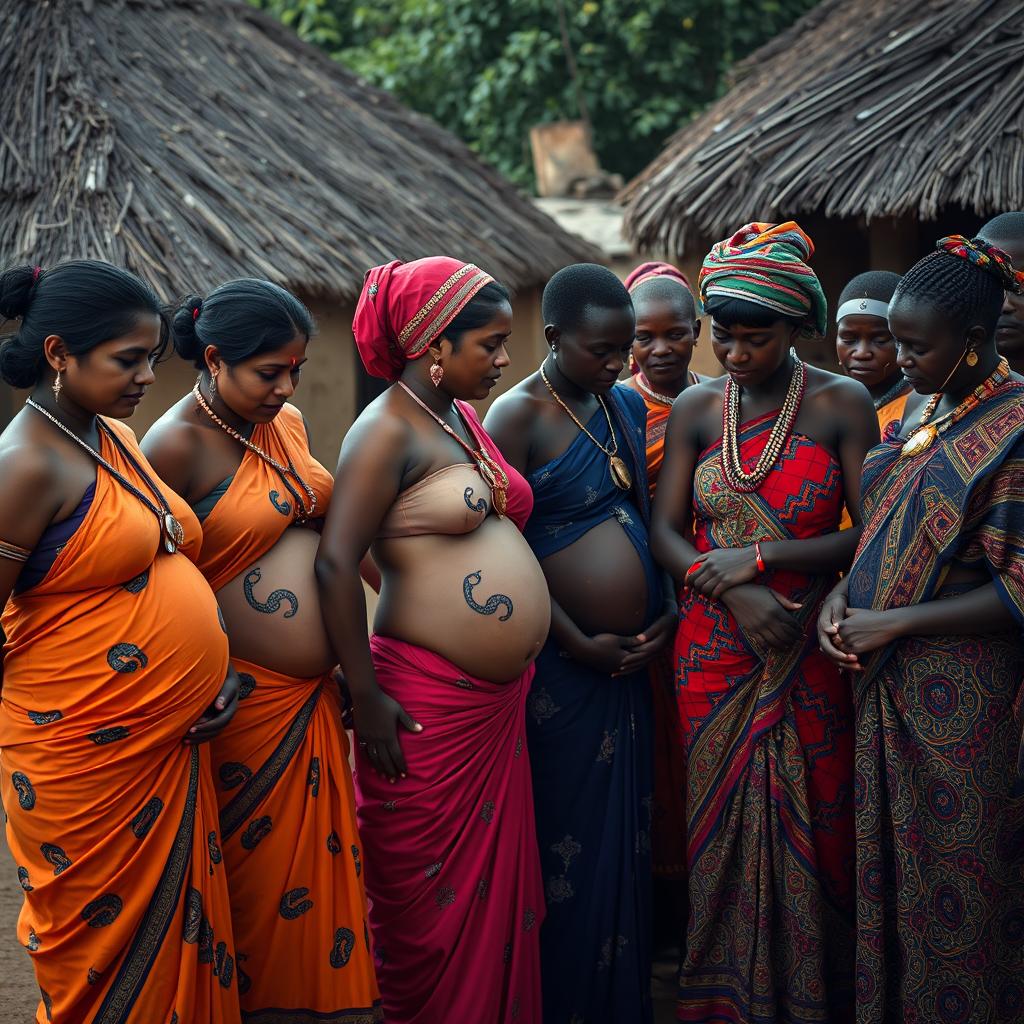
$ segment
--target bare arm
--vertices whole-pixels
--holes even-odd
[[[696,402],[685,392],[674,404],[666,429],[664,456],[654,503],[651,531],[651,547],[654,557],[677,584],[684,584],[688,571],[698,557],[697,549],[686,538],[690,531],[694,472],[699,454],[699,441],[695,427],[696,416],[703,410],[703,402]]]
[[[55,455],[40,447],[27,445],[13,445],[0,453],[0,541],[31,552],[62,506],[63,496]],[[6,605],[24,565],[23,561],[0,556],[0,607]]]
[[[366,602],[359,569],[386,515],[400,491],[408,449],[408,428],[403,422],[379,412],[353,426],[342,444],[333,496],[323,529],[315,564],[325,628],[343,670],[352,699],[356,733],[375,769],[392,778],[406,773],[406,765],[398,739],[397,722],[414,731],[421,730],[396,702],[379,690],[366,631]]]

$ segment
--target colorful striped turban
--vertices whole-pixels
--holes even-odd
[[[643,263],[634,269],[627,277],[624,283],[628,292],[632,293],[640,285],[655,278],[667,278],[677,281],[693,293],[689,280],[680,270],[668,263],[655,261]]]
[[[427,257],[406,264],[397,260],[370,269],[366,274],[353,321],[353,331],[357,347],[368,374],[390,381],[398,380],[407,361],[420,358],[481,289],[494,280],[491,276],[473,265],[448,257]]]
[[[815,250],[810,238],[793,220],[777,225],[755,222],[745,226],[729,239],[716,243],[704,261],[697,281],[702,303],[716,296],[739,299],[769,308],[784,316],[801,317],[822,336],[827,328],[827,302],[819,281],[807,261]]]

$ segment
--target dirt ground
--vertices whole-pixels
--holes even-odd
[[[7,849],[2,827],[0,830],[0,1024],[32,1024],[39,997],[28,954],[16,940],[16,923],[22,900],[22,891],[17,882],[14,863]],[[655,1024],[670,1024],[674,1020],[673,1007],[673,964],[666,962],[655,964],[654,976]]]
[[[16,922],[21,907],[23,893],[17,880],[15,865],[7,848],[3,828],[0,828],[0,1024],[31,1024],[35,1019],[35,1011],[39,1002],[39,991],[36,985],[29,956],[16,938]]]

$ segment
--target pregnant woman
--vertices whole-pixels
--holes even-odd
[[[552,598],[553,629],[538,663],[529,709],[530,740],[540,847],[550,915],[542,935],[545,1021],[642,1022],[650,1020],[652,713],[647,665],[665,647],[675,623],[675,599],[664,605],[662,578],[649,553],[647,527],[649,502],[644,451],[645,406],[637,393],[617,383],[634,338],[633,308],[627,290],[607,268],[581,263],[558,272],[544,289],[543,312],[550,351],[541,368],[494,405],[487,422],[509,460],[526,475],[535,490],[536,505],[525,534],[542,565]]]
[[[394,383],[360,415],[341,448],[335,500],[326,521],[317,565],[328,628],[347,678],[354,704],[360,827],[366,848],[366,881],[385,1016],[389,1024],[540,1022],[539,934],[544,914],[525,733],[525,703],[536,657],[547,635],[550,611],[544,576],[520,532],[533,506],[529,486],[502,458],[466,400],[485,399],[509,361],[506,352],[512,316],[506,291],[477,267],[443,256],[403,264],[397,261],[368,271],[356,313],[354,334],[367,371]],[[383,578],[372,638],[368,641],[359,565],[370,545]]]
[[[147,455],[202,519],[204,539],[199,565],[219,597],[235,665],[242,679],[240,712],[213,749],[224,857],[229,871],[242,1009],[248,1020],[380,1020],[380,1010],[369,940],[352,782],[338,689],[330,674],[337,661],[324,630],[314,572],[319,527],[331,499],[332,477],[312,456],[302,415],[288,402],[296,387],[312,328],[310,314],[292,294],[264,280],[237,280],[217,288],[205,300],[192,296],[176,313],[173,326],[174,347],[201,370],[195,388],[167,412],[145,437]]]
[[[206,741],[228,722],[237,705],[238,679],[228,675],[228,649],[212,591],[194,564],[202,538],[198,522],[185,503],[155,474],[124,424],[154,380],[153,363],[166,345],[156,296],[140,279],[107,263],[74,260],[49,270],[19,266],[0,276],[0,314],[21,322],[0,350],[3,381],[31,391],[29,400],[0,437],[0,585],[6,641],[0,713],[0,793],[7,816],[7,838],[25,897],[17,935],[30,954],[42,995],[37,1021],[237,1024],[239,1009],[228,885],[218,849],[217,808]]]

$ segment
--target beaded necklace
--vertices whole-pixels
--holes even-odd
[[[675,399],[671,397],[655,391],[650,385],[642,371],[636,374],[635,379],[638,387],[642,393],[656,403],[666,406],[671,407]],[[690,379],[690,383],[695,385],[699,383],[699,379],[693,371],[688,371],[688,375]]]
[[[192,392],[199,406],[217,426],[269,465],[277,472],[296,503],[296,524],[302,524],[312,519],[317,505],[317,495],[311,486],[306,483],[298,473],[289,456],[287,465],[283,465],[216,415],[205,399],[200,390],[200,382],[198,378]],[[293,477],[305,494],[306,501],[290,482],[288,476]]]
[[[783,405],[771,430],[769,438],[753,470],[749,473],[744,470],[739,446],[740,402],[740,390],[731,377],[727,377],[723,407],[722,467],[727,483],[732,490],[739,493],[752,493],[759,488],[773,468],[790,436],[798,416],[805,390],[806,378],[804,363],[794,356],[792,373]]]
[[[902,447],[900,457],[913,457],[929,449],[941,433],[957,423],[977,407],[994,392],[994,390],[1009,378],[1010,372],[1009,363],[1002,357],[993,373],[974,389],[960,404],[934,422],[930,422],[942,396],[942,392],[938,392],[932,396],[922,413],[917,428],[905,442]]]

